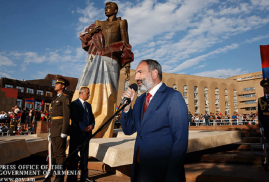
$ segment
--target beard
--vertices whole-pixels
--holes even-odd
[[[142,85],[138,85],[138,86],[141,92],[142,91],[146,91],[146,92],[154,86],[153,79],[152,81],[151,75],[147,75],[149,76],[141,80],[137,80],[139,81],[143,84]]]

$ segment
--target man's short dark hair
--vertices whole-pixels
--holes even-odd
[[[79,93],[80,95],[83,91],[84,93],[87,88],[89,92],[90,91],[89,88],[84,86],[85,87],[81,87],[79,91]]]
[[[158,72],[158,76],[161,81],[162,79],[162,68],[160,64],[155,60],[149,59],[144,60],[140,61],[140,62],[139,64],[143,62],[147,63],[149,70],[150,71],[152,71],[156,69]]]

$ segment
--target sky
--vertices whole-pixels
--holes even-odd
[[[129,39],[134,55],[134,60],[131,64],[131,69],[135,69],[139,62],[144,59],[156,59],[162,66],[163,72],[219,78],[226,78],[236,75],[261,71],[260,45],[267,45],[269,41],[269,0],[143,0],[121,1],[117,0],[119,11],[117,16],[127,20],[128,24]],[[87,53],[81,47],[81,42],[78,37],[79,33],[97,20],[103,20],[107,18],[104,13],[105,1],[99,0],[42,0],[0,0],[0,77],[4,77],[22,80],[42,79],[48,74],[60,74],[65,76],[79,78],[85,64]]]

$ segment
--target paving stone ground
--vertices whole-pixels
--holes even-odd
[[[262,166],[258,165],[247,165],[231,164],[209,163],[194,163],[190,164],[185,164],[186,176],[187,182],[269,182],[269,171],[265,171]],[[130,177],[126,176],[122,177],[116,176],[115,174],[99,171],[93,170],[89,170],[89,177],[97,182],[130,182]],[[44,182],[44,176],[33,176],[28,178],[34,178],[35,182]],[[52,177],[52,181],[55,179]]]

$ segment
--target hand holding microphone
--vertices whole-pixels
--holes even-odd
[[[131,84],[133,85],[129,85],[131,86],[121,94],[122,102],[119,104],[121,105],[129,99],[130,99],[130,101],[132,101],[134,97],[135,93],[136,92],[138,87],[137,88],[137,84]],[[129,111],[131,102],[130,103],[130,104],[129,104],[125,107],[123,111],[127,112],[128,111]]]

